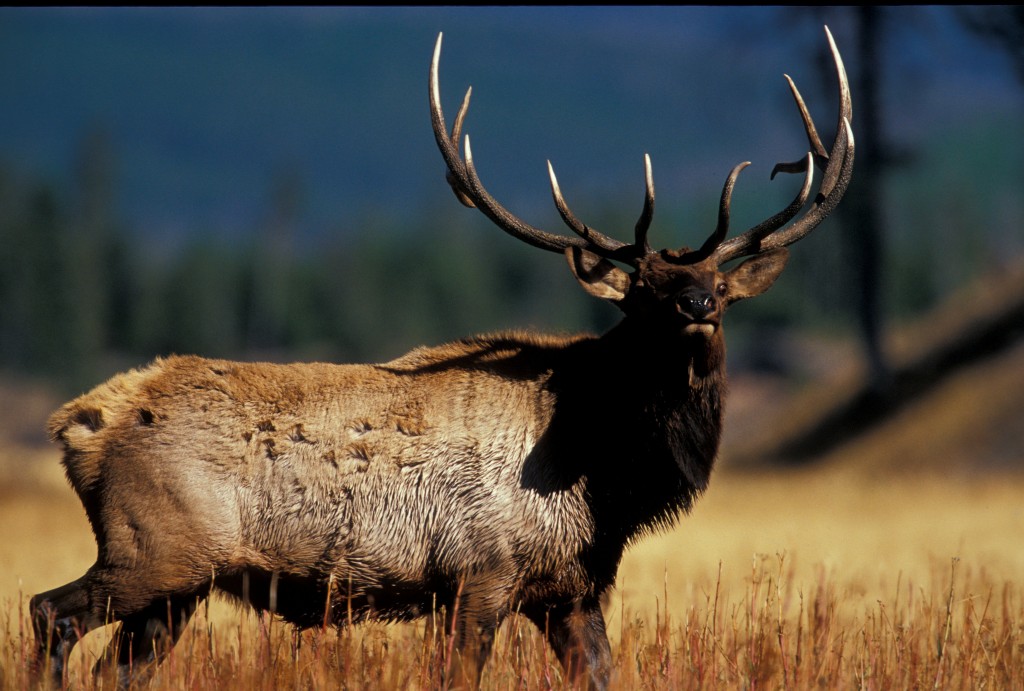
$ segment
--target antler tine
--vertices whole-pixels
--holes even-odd
[[[558,212],[565,223],[582,238],[603,252],[610,255],[615,253],[626,245],[622,242],[609,237],[590,227],[578,219],[572,212],[565,201],[560,189],[552,164],[549,160],[547,163],[553,198]]]
[[[737,257],[783,247],[796,242],[810,232],[835,208],[848,186],[853,166],[855,147],[851,125],[852,105],[845,67],[830,31],[826,26],[825,31],[836,68],[839,93],[839,115],[835,139],[830,152],[824,149],[805,104],[792,79],[786,77],[801,115],[812,151],[799,162],[777,164],[772,172],[772,178],[778,172],[805,173],[804,186],[790,205],[780,213],[755,226],[739,237],[721,243],[714,252],[719,264]],[[822,180],[816,199],[802,217],[786,228],[782,228],[802,209],[810,195],[814,164],[824,168]]]
[[[731,213],[731,198],[738,175],[751,163],[747,161],[736,165],[731,171],[723,187],[720,202],[718,220],[716,228],[699,249],[695,252],[681,252],[678,259],[687,262],[700,261],[712,255],[719,247],[725,239],[728,233]]]
[[[815,228],[836,206],[846,191],[851,177],[855,154],[855,143],[852,128],[852,104],[848,80],[844,64],[831,32],[825,26],[825,31],[835,66],[839,92],[839,110],[836,137],[828,157],[818,195],[812,207],[792,225],[766,237],[762,243],[762,249],[767,250],[786,246],[801,239]]]
[[[840,139],[840,134],[845,128],[850,130],[847,140],[848,155],[852,157],[853,149],[852,121],[853,117],[851,96],[845,67],[833,37],[826,25],[825,32],[835,64],[839,91],[840,107],[836,125],[837,133],[829,163],[832,163],[831,158],[835,151]],[[833,168],[836,173],[830,176],[827,165],[821,186],[821,195],[831,196],[834,187],[841,179],[841,173],[846,165]],[[843,192],[849,181],[847,178],[842,186]]]
[[[810,146],[814,155],[814,159],[819,168],[825,169],[829,160],[829,152],[824,148],[805,103],[793,79],[788,75],[784,75],[801,115]],[[830,31],[826,25],[825,32],[837,69],[839,79],[840,101],[840,107],[837,125],[837,137],[844,118],[852,123],[852,109],[849,89],[844,67],[833,37]],[[804,172],[802,159],[792,163],[780,163],[776,165],[771,174],[772,180],[778,172],[794,173],[799,172]],[[826,196],[831,187],[822,190]],[[823,180],[823,187],[827,182]]]
[[[814,176],[814,155],[809,152],[803,160],[790,164],[793,168],[793,172],[805,172],[804,182],[799,192],[790,204],[780,212],[753,227],[741,235],[728,241],[720,241],[717,247],[713,247],[708,254],[702,257],[710,256],[710,252],[717,252],[722,263],[736,257],[760,252],[762,239],[774,232],[794,218],[806,204],[811,192]]]
[[[453,136],[449,137],[440,101],[439,91],[438,66],[443,34],[439,34],[436,42],[430,69],[429,88],[429,97],[432,128],[440,151],[446,163],[448,170],[445,177],[461,202],[469,206],[474,206],[471,200],[460,191],[459,186],[462,175],[463,166],[458,148],[458,141],[454,136],[455,128],[453,128]],[[468,101],[471,93],[470,89],[463,101],[464,108],[468,108]],[[455,127],[461,129],[461,120],[457,116]],[[464,119],[465,111],[460,109],[460,113]]]
[[[472,85],[467,90],[452,127],[450,141],[455,151],[456,157],[459,157],[459,141],[461,137],[462,126],[468,109],[472,92]],[[459,201],[465,206],[471,208],[475,208],[475,204],[459,186],[459,184],[453,172],[449,169],[446,173],[446,180]]]
[[[533,227],[515,217],[494,200],[477,180],[474,187],[471,166],[463,162],[455,135],[461,132],[462,123],[468,107],[469,91],[456,119],[452,138],[448,134],[440,100],[438,70],[443,34],[439,34],[436,43],[430,68],[429,83],[429,96],[432,126],[439,149],[446,163],[448,170],[446,177],[456,195],[463,204],[477,208],[501,228],[512,235],[533,245],[553,252],[562,252],[568,247],[577,243],[571,238],[554,235]],[[467,162],[472,160],[467,136],[465,150]]]
[[[513,215],[489,194],[480,180],[473,164],[469,137],[465,136],[464,159],[459,150],[459,141],[471,94],[471,88],[467,91],[449,136],[440,101],[439,76],[439,63],[443,34],[438,34],[430,67],[429,84],[429,97],[432,126],[436,141],[448,168],[446,178],[460,202],[467,206],[477,208],[503,230],[513,236],[541,249],[560,253],[573,246],[592,251],[600,255],[631,263],[635,262],[634,252],[623,251],[628,245],[603,235],[585,226],[574,217],[563,200],[559,203],[560,194],[556,194],[556,204],[566,223],[581,236],[572,237],[555,234],[536,228]]]
[[[805,130],[812,153],[815,155],[816,162],[828,161],[828,153],[821,141],[812,118],[806,105],[793,79],[788,75],[784,74],[804,124]],[[779,169],[787,164],[778,164],[775,169]],[[796,163],[802,164],[802,160]]]
[[[804,237],[826,218],[837,205],[844,194],[851,178],[855,153],[854,136],[849,121],[844,119],[836,142],[842,147],[840,151],[833,150],[829,163],[824,174],[817,200],[805,214],[790,226],[767,236],[761,243],[761,252],[789,245]],[[823,192],[831,186],[827,194]]]
[[[633,246],[643,257],[654,252],[647,239],[648,231],[653,218],[655,199],[655,192],[653,180],[653,175],[650,156],[645,153],[645,198],[643,210],[635,226],[635,240]]]
[[[524,222],[509,212],[487,192],[479,178],[473,162],[470,141],[467,134],[464,147],[465,162],[463,168],[465,179],[464,183],[468,190],[467,194],[473,201],[475,206],[500,228],[514,237],[539,248],[560,253],[571,246],[594,250],[594,245],[579,238],[575,238],[549,233]]]

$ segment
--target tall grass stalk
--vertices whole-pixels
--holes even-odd
[[[609,619],[620,618],[613,628],[614,689],[679,689],[736,688],[759,689],[863,688],[1024,688],[1024,605],[1020,584],[990,581],[985,572],[954,560],[948,571],[935,564],[931,585],[920,586],[898,576],[896,593],[879,597],[864,583],[846,582],[822,566],[811,581],[795,581],[785,555],[755,559],[747,575],[730,580],[722,573],[685,595],[670,586],[671,574],[666,571],[663,592],[653,599],[653,613],[613,599],[606,608]],[[172,655],[138,688],[155,689],[424,689],[437,688],[452,660],[451,633],[440,626],[442,615],[408,624],[392,625],[373,623],[338,629],[328,626],[297,632],[274,618],[217,602],[200,608]],[[571,686],[540,632],[523,618],[511,617],[500,629],[482,679],[483,689],[567,689]],[[24,595],[0,602],[0,691],[33,689],[29,666],[34,645]],[[93,677],[90,671],[110,637],[109,632],[90,634],[71,657],[68,688],[94,690],[114,688],[112,672]]]

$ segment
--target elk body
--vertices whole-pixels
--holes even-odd
[[[497,627],[511,613],[523,614],[541,629],[567,668],[603,688],[610,675],[610,653],[600,606],[628,543],[684,514],[708,483],[719,444],[725,387],[723,314],[730,303],[765,292],[782,270],[789,245],[810,232],[834,207],[846,188],[853,162],[850,98],[841,59],[828,35],[837,67],[840,107],[835,142],[826,151],[794,86],[812,150],[805,159],[775,169],[804,174],[804,184],[790,207],[737,237],[727,240],[730,195],[742,163],[727,177],[717,227],[701,248],[653,251],[646,240],[655,202],[650,161],[646,161],[646,200],[631,245],[584,226],[569,210],[551,173],[555,203],[575,236],[548,234],[513,217],[486,192],[475,171],[468,136],[460,155],[459,140],[469,94],[449,135],[438,97],[439,36],[430,70],[431,117],[451,185],[462,202],[478,208],[506,232],[543,249],[563,253],[584,290],[621,308],[623,320],[603,336],[552,337],[518,333],[482,336],[418,351],[381,365],[264,364],[172,357],[115,377],[58,410],[48,428],[64,449],[63,466],[87,513],[98,544],[98,559],[80,579],[32,598],[39,667],[60,683],[69,651],[83,633],[112,621],[121,623],[106,656],[118,665],[122,682],[170,649],[200,600],[219,590],[302,627],[370,618],[401,620],[444,610],[470,681],[474,682]],[[819,190],[810,200],[815,166],[824,170]],[[746,261],[726,270],[722,264],[746,255]]]

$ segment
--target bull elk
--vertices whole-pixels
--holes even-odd
[[[497,628],[509,614],[520,613],[541,629],[569,673],[604,688],[612,662],[599,600],[613,584],[626,545],[677,520],[707,487],[719,445],[725,389],[723,315],[729,304],[766,292],[785,266],[788,246],[811,232],[836,206],[848,185],[854,158],[850,94],[841,57],[828,33],[839,85],[839,120],[832,148],[824,148],[798,90],[787,76],[810,143],[808,156],[772,171],[803,174],[803,186],[786,209],[728,240],[731,195],[743,162],[726,177],[715,230],[699,248],[652,250],[647,238],[655,197],[649,157],[645,157],[646,196],[631,244],[608,237],[577,219],[565,201],[549,163],[554,204],[574,235],[548,233],[513,216],[487,192],[477,175],[468,136],[459,141],[469,101],[468,91],[449,134],[438,94],[439,35],[429,71],[430,117],[451,186],[463,204],[477,208],[505,232],[541,249],[562,253],[583,290],[622,309],[622,321],[602,336],[557,337],[515,332],[479,336],[412,352],[382,365],[248,363],[172,356],[117,376],[60,408],[49,420],[49,434],[63,446],[63,467],[86,512],[99,547],[96,561],[79,579],[31,598],[39,671],[61,684],[69,651],[85,632],[113,621],[121,624],[102,660],[116,663],[121,684],[158,661],[173,645],[199,603],[216,590],[303,627],[368,619],[405,620],[443,610],[466,679],[475,684]],[[820,187],[811,199],[815,167],[822,169]]]

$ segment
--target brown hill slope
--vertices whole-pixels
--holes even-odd
[[[876,471],[933,469],[940,470],[1024,469],[1024,265],[982,281],[957,294],[927,316],[895,331],[889,341],[892,369],[889,378],[877,386],[865,381],[862,369],[853,363],[833,381],[792,396],[777,394],[774,404],[760,407],[761,423],[746,423],[749,436],[728,443],[724,455],[733,466],[748,467],[770,463],[794,465],[825,462],[859,464]]]

